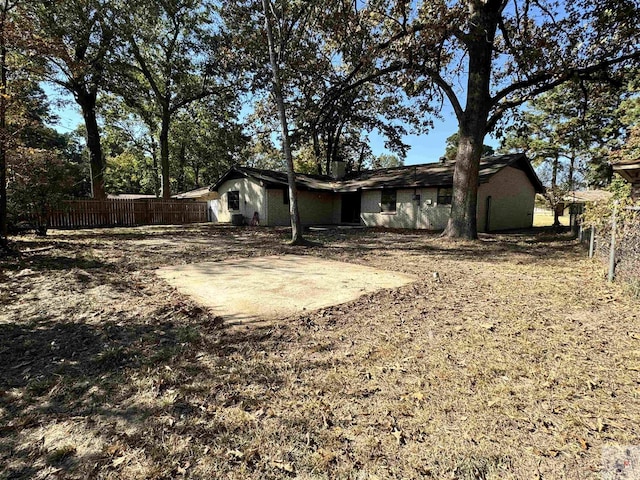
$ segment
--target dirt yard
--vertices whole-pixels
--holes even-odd
[[[373,231],[319,232],[309,235],[320,247],[289,248],[284,230],[195,226],[65,232],[53,231],[47,238],[17,237],[22,257],[0,260],[0,479],[89,478],[118,479],[193,478],[263,479],[268,478],[334,479],[441,478],[462,479],[601,479],[603,446],[640,444],[640,304],[620,287],[604,283],[601,267],[586,259],[582,248],[565,236],[532,235],[484,236],[478,243],[449,243],[427,233]],[[337,260],[417,276],[417,283],[367,294],[349,303],[259,324],[226,325],[223,319],[170,287],[154,273],[159,267],[289,253]]]

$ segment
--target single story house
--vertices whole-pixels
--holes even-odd
[[[304,225],[319,224],[356,224],[372,227],[382,227],[439,230],[444,229],[449,217],[452,193],[454,162],[443,162],[355,172],[344,175],[344,164],[336,161],[332,167],[333,176],[296,174],[296,183],[301,221]],[[501,230],[532,227],[535,192],[543,192],[544,188],[524,153],[485,157],[480,162],[478,204],[478,231]],[[242,217],[247,223],[257,211],[261,225],[278,226],[290,225],[287,177],[285,173],[248,167],[234,166],[209,188],[219,194],[218,221],[229,222]]]
[[[630,183],[632,188],[631,195],[632,199],[636,201],[640,201],[640,159],[629,159],[612,164],[613,171],[617,173]]]

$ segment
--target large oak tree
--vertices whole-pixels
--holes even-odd
[[[459,143],[453,180],[454,188],[451,213],[445,233],[448,237],[472,239],[477,237],[476,216],[479,162],[482,154],[483,141],[514,108],[557,86],[574,79],[603,81],[614,78],[622,65],[638,62],[639,15],[637,2],[605,0],[597,2],[585,0],[562,2],[547,0],[426,0],[418,3],[399,1],[392,2],[370,1],[366,7],[381,19],[375,28],[378,41],[370,48],[382,68],[402,68],[414,74],[415,92],[429,103],[445,98],[451,105],[459,124]]]
[[[80,108],[84,121],[91,168],[92,191],[94,198],[107,198],[104,186],[104,175],[105,165],[97,116],[97,104],[98,96],[105,88],[107,68],[114,41],[113,20],[115,13],[111,2],[104,0],[71,0],[63,2],[52,0],[25,1],[22,13],[23,28],[31,33],[30,47],[32,51],[46,60],[44,78],[70,92]]]

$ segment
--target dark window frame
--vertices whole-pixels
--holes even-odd
[[[290,203],[289,191],[288,187],[282,190],[283,194],[283,204],[285,205],[289,205]]]
[[[380,213],[393,214],[397,212],[397,189],[383,189],[381,192]]]
[[[437,195],[437,202],[436,200],[437,205],[452,205],[453,187],[439,187]]]
[[[240,209],[240,198],[239,193],[241,193],[237,190],[232,190],[234,191],[228,191],[227,194],[227,206],[229,211],[239,211]]]

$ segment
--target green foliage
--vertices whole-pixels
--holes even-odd
[[[374,169],[390,168],[404,166],[404,160],[395,155],[389,154],[380,154],[371,161],[371,168]]]
[[[607,190],[613,193],[613,200],[625,200],[631,198],[631,184],[630,184],[618,174],[614,174],[611,182],[607,188]]]
[[[447,161],[451,161],[455,160],[458,151],[459,139],[459,132],[456,132],[448,137],[446,140],[446,147],[444,155]],[[493,147],[485,144],[482,149],[482,156],[489,156],[494,155],[495,151]]]
[[[8,209],[10,225],[18,226],[22,223],[32,225],[39,234],[46,234],[48,226],[48,215],[54,208],[60,208],[62,201],[71,195],[77,183],[82,182],[82,173],[79,167],[63,160],[59,154],[55,151],[21,147],[17,149],[9,156],[8,195]]]

